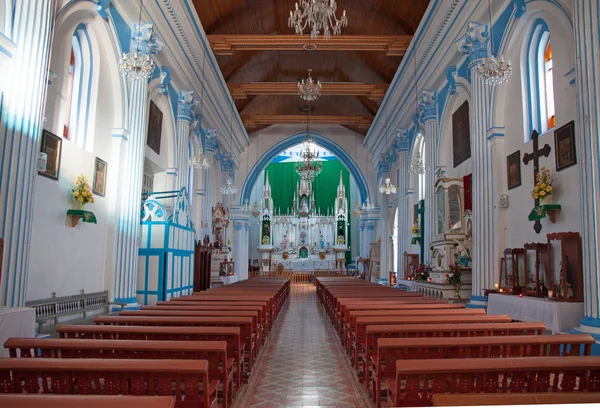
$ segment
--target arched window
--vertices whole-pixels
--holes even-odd
[[[89,34],[85,24],[80,24],[76,29],[73,35],[69,66],[66,96],[66,118],[63,131],[63,137],[72,141],[77,145],[91,152],[93,148],[93,118],[95,114],[95,102],[97,91],[97,76],[94,72],[95,67],[94,54]]]
[[[534,22],[531,34],[530,41],[526,43],[528,48],[525,68],[526,76],[524,98],[526,109],[525,142],[529,141],[534,130],[542,134],[553,128],[556,122],[555,115],[553,62],[553,55],[548,26],[543,20],[539,19]]]

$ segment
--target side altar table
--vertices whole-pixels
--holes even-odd
[[[561,333],[568,333],[573,327],[577,326],[584,316],[584,306],[582,302],[559,302],[546,299],[497,294],[490,293],[488,297],[488,314],[508,314],[512,319],[526,322],[541,321],[545,324],[546,328],[554,334]]]

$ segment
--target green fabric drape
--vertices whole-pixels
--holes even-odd
[[[340,160],[322,162],[322,170],[313,183],[313,189],[315,201],[316,212],[326,216],[328,209],[333,212],[339,183],[340,171],[342,172],[342,179],[346,192],[346,198],[350,204],[350,174],[348,170]],[[292,210],[295,190],[300,179],[296,171],[296,162],[287,162],[285,163],[270,163],[265,170],[268,174],[272,193],[274,208],[277,213],[285,213]],[[351,229],[349,224],[347,242],[350,246],[351,238]],[[352,258],[351,253],[347,251],[345,260],[349,263]],[[347,217],[348,222],[352,222],[348,212]]]

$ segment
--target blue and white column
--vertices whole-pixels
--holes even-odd
[[[249,254],[250,234],[249,236],[250,228],[250,221],[245,221],[244,224],[243,241],[244,239],[244,248],[246,249],[244,259],[242,260],[244,265],[240,273],[240,280],[244,280],[248,279],[248,272],[250,264],[249,263]]]
[[[436,233],[435,231],[437,220],[435,198],[435,173],[437,153],[437,133],[438,129],[437,122],[437,96],[435,91],[427,90],[423,90],[418,99],[420,119],[423,123],[426,155],[425,162],[429,169],[425,175],[425,222],[423,239],[425,263],[431,262],[431,252],[429,249]]]
[[[488,55],[489,35],[488,26],[475,22],[469,22],[466,34],[457,41],[459,51],[467,56],[471,81],[470,124],[472,144],[473,178],[472,192],[473,211],[472,216],[473,222],[472,273],[472,295],[468,307],[486,307],[487,301],[484,295],[484,289],[494,287],[497,261],[494,255],[494,229],[494,198],[493,193],[494,173],[491,149],[487,139],[488,134],[491,93],[491,87],[482,83],[476,72],[477,65]]]
[[[0,284],[0,307],[19,307],[24,305],[26,300],[31,228],[36,170],[36,161],[39,149],[48,73],[50,46],[52,37],[55,8],[55,0],[17,0],[12,3],[12,14],[3,16],[8,22],[3,43],[9,44],[12,49],[12,61],[5,71],[4,84],[4,92],[1,98],[0,151],[0,235],[4,240],[4,255],[2,261],[2,274]],[[0,50],[10,54],[11,50]]]
[[[124,143],[120,166],[120,180],[117,197],[116,232],[116,257],[115,264],[114,297],[115,301],[126,303],[128,308],[140,308],[136,296],[138,260],[138,240],[140,228],[140,210],[145,147],[147,134],[148,92],[148,80],[132,80],[128,79],[129,113],[129,139]],[[160,52],[163,44],[153,36],[153,24],[147,23],[134,26],[133,41],[140,40],[142,51],[154,54]]]
[[[365,232],[365,221],[361,220],[360,219],[359,225],[359,229],[360,233],[359,238],[359,256],[361,257],[365,257],[365,249],[364,242],[366,241]],[[361,217],[362,219],[362,214]]]
[[[380,247],[380,259],[379,282],[381,284],[387,284],[389,277],[389,262],[391,241],[390,241],[392,221],[389,216],[389,195],[384,193],[378,193],[382,196],[380,200],[381,208],[379,221]],[[387,156],[380,159],[379,168],[381,176],[380,181],[380,185],[384,183],[386,178],[390,178],[390,167],[391,167],[389,159]]]
[[[187,185],[188,178],[189,148],[189,141],[191,126],[194,119],[194,111],[196,104],[193,91],[179,91],[178,113],[177,126],[176,148],[175,167],[177,171],[175,186],[175,190],[180,190]]]
[[[398,142],[398,151],[397,156],[399,177],[398,178],[397,194],[398,208],[398,230],[397,249],[398,253],[396,269],[398,278],[404,277],[403,264],[403,254],[408,251],[410,237],[408,221],[410,216],[408,205],[408,198],[407,191],[409,188],[409,171],[410,167],[409,146],[409,142],[406,130],[401,130]]]
[[[600,7],[597,1],[587,0],[574,0],[574,26],[577,99],[578,115],[576,123],[581,160],[579,166],[582,183],[581,193],[582,197],[582,237],[584,300],[585,317],[573,332],[583,332],[592,334],[598,343],[600,340],[600,260],[599,256],[600,250],[600,174],[599,170],[600,156],[600,80]],[[596,344],[591,351],[596,355],[600,355],[600,345]]]
[[[234,221],[235,234],[234,235],[234,246],[233,250],[234,254],[234,271],[241,281],[242,278],[243,266],[245,254],[248,251],[244,251],[244,221]]]

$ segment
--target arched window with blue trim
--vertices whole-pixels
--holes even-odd
[[[97,93],[97,76],[94,71],[96,69],[93,48],[89,33],[85,24],[80,24],[75,30],[72,39],[66,96],[66,118],[62,136],[70,140],[80,147],[92,152],[93,148],[93,116],[95,112],[95,101]]]
[[[525,97],[526,111],[525,142],[529,141],[534,130],[542,134],[553,128],[556,122],[555,113],[553,57],[549,28],[543,19],[538,19],[533,24],[531,32],[530,41],[526,43],[527,48],[525,72],[526,76],[526,88]]]

